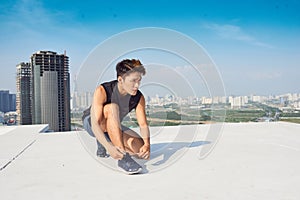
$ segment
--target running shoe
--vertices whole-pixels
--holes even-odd
[[[96,153],[98,157],[105,158],[109,157],[109,156],[106,151],[106,150],[102,144],[97,141],[97,144],[98,148]]]
[[[135,174],[140,172],[141,170],[142,172],[142,167],[133,159],[132,158],[129,154],[130,153],[126,153],[122,159],[120,160],[118,160],[118,165],[125,173],[130,174]]]

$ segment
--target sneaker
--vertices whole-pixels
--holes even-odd
[[[136,161],[132,159],[130,155],[127,152],[121,160],[118,160],[118,166],[123,169],[125,173],[129,174],[133,174],[138,173],[142,170],[142,168]]]
[[[98,157],[105,158],[109,157],[109,156],[106,151],[106,150],[102,144],[97,141],[97,144],[98,148],[96,153]]]

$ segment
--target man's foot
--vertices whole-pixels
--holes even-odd
[[[105,158],[109,157],[109,156],[106,151],[106,150],[101,143],[97,142],[98,150],[97,148],[97,153],[96,153],[98,157]]]
[[[138,173],[142,170],[142,168],[136,161],[135,162],[127,152],[121,160],[118,160],[118,166],[123,169],[125,173],[129,174],[133,174]]]

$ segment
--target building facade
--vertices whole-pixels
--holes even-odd
[[[49,124],[49,129],[55,131],[71,131],[70,112],[70,86],[69,63],[69,59],[66,53],[62,54],[57,54],[56,52],[48,51],[38,51],[31,56],[32,86],[31,84],[32,96],[32,120],[34,124],[38,124],[42,123]]]
[[[16,95],[14,94],[9,94],[11,93],[7,90],[0,90],[0,111],[4,113],[11,111],[16,111]]]
[[[16,96],[16,110],[18,114],[17,118],[17,122],[20,124],[25,125],[32,124],[32,102],[31,81],[31,68],[29,63],[25,63],[23,62],[19,64],[18,64],[16,68],[17,68],[16,84],[17,91]]]

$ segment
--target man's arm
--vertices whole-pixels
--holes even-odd
[[[91,109],[91,124],[92,130],[96,138],[105,148],[112,157],[116,159],[122,159],[123,155],[122,153],[115,148],[113,144],[107,141],[105,136],[104,134],[104,130],[102,130],[101,123],[105,122],[103,111],[105,100],[106,102],[106,93],[103,87],[99,86],[94,92],[93,101]]]
[[[141,148],[140,151],[139,156],[146,159],[149,159],[150,155],[150,133],[149,128],[146,117],[145,108],[145,99],[143,95],[142,95],[136,109],[136,115],[137,119],[140,129],[140,133],[142,138],[144,142],[144,144]]]

